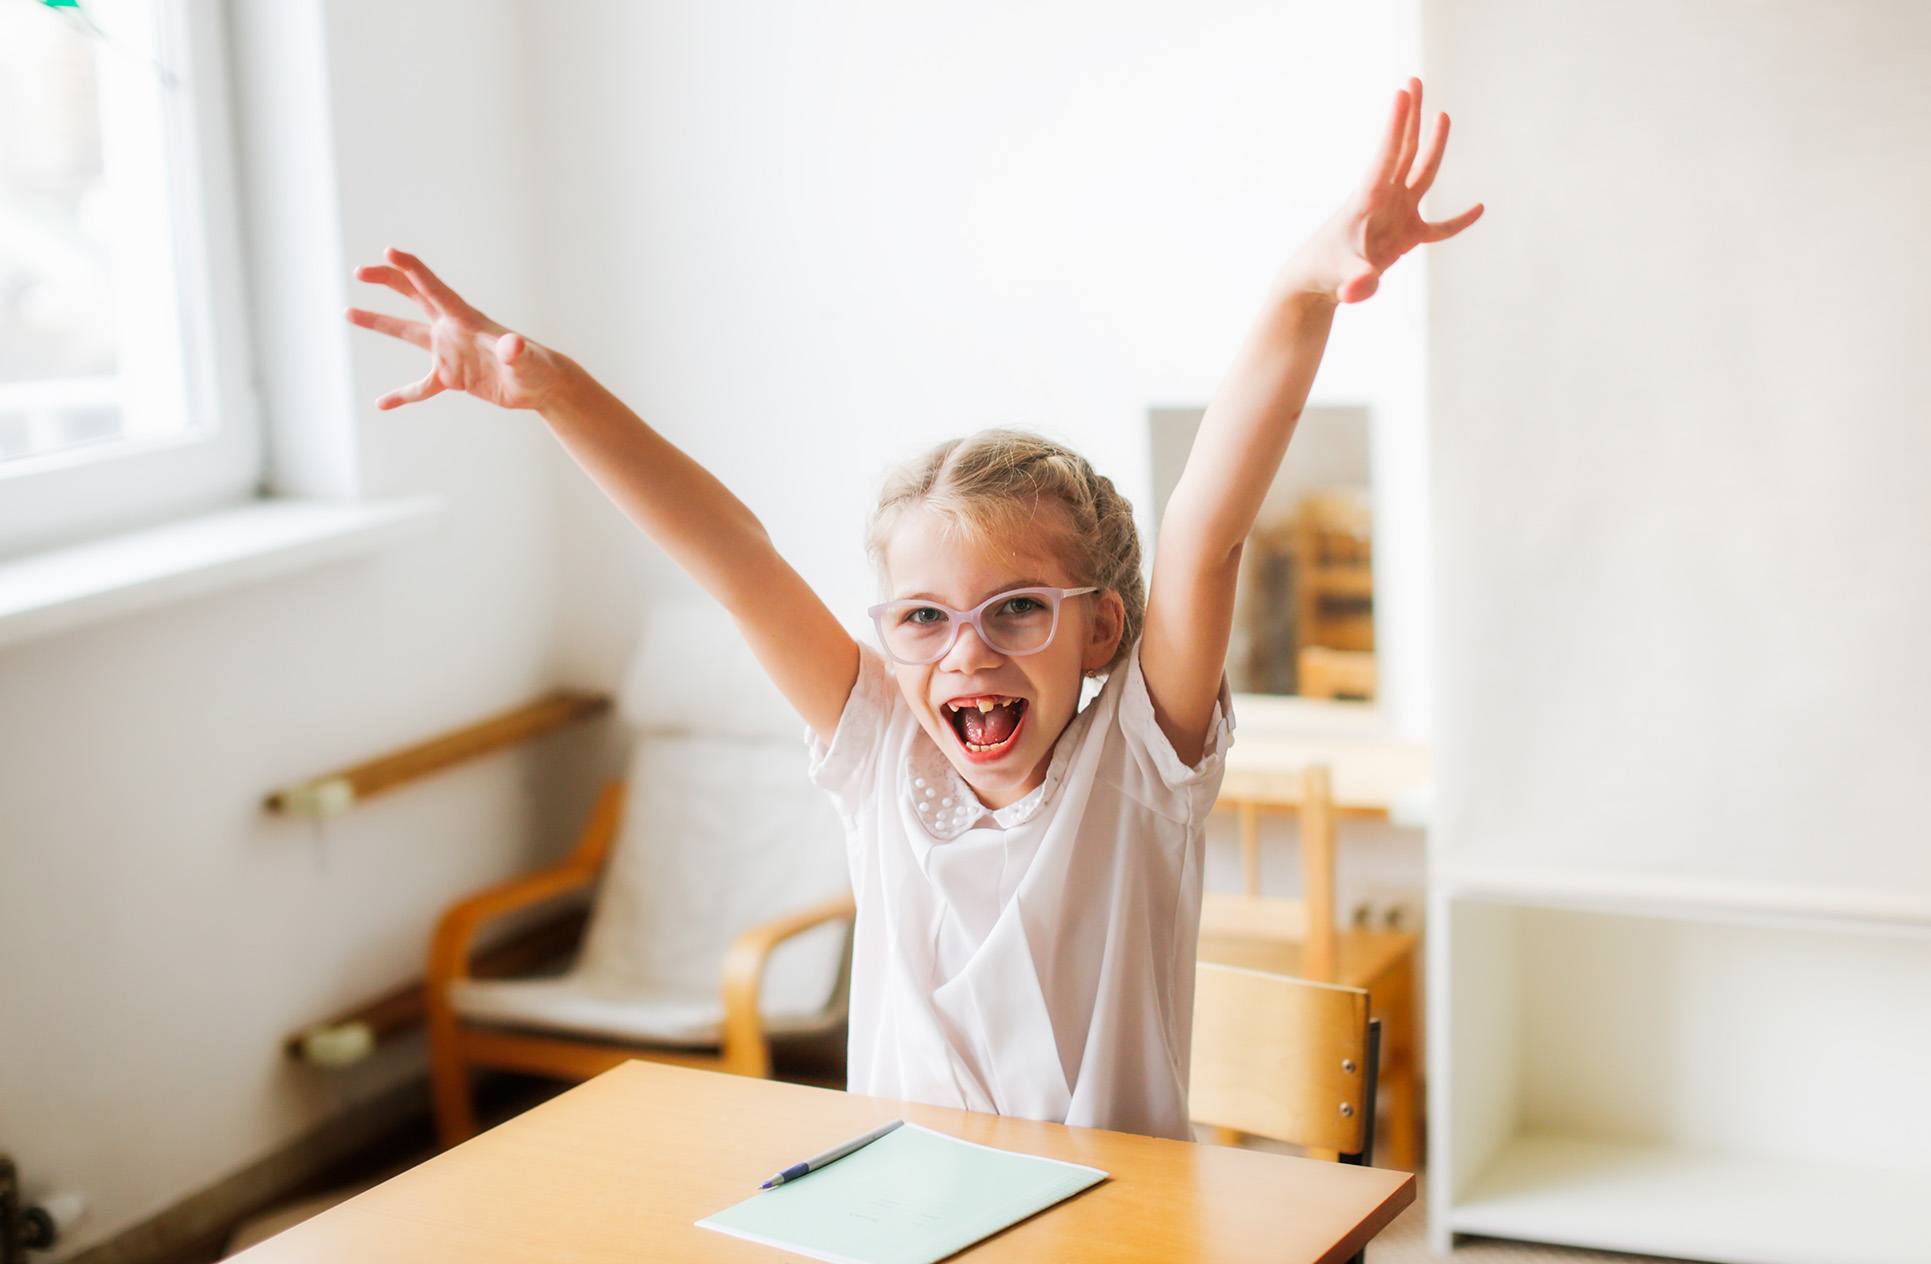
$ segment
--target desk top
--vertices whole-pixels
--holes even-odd
[[[243,1253],[248,1264],[377,1264],[453,1259],[475,1264],[555,1258],[576,1261],[741,1261],[768,1264],[793,1256],[695,1226],[695,1220],[749,1197],[773,1171],[898,1116],[980,1143],[1088,1164],[1110,1172],[1110,1179],[954,1257],[964,1262],[1096,1259],[1173,1263],[1263,1260],[1301,1264],[1346,1260],[1414,1199],[1415,1181],[1410,1174],[946,1109],[632,1061]]]
[[[1426,744],[1398,736],[1373,704],[1238,693],[1233,703],[1237,727],[1220,793],[1223,802],[1254,802],[1264,806],[1297,807],[1301,801],[1301,771],[1316,762],[1330,766],[1336,808],[1342,812],[1395,816],[1408,824],[1425,820],[1432,761]]]

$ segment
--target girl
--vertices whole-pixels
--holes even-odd
[[[1337,305],[1370,297],[1384,269],[1416,245],[1452,237],[1481,215],[1480,205],[1438,224],[1418,214],[1441,159],[1449,125],[1440,114],[1422,151],[1419,81],[1398,94],[1382,148],[1366,183],[1288,262],[1208,412],[1163,520],[1150,590],[1142,589],[1138,541],[1126,501],[1076,454],[1034,436],[995,431],[943,445],[890,480],[874,517],[869,541],[887,600],[871,610],[883,654],[858,644],[778,553],[750,510],[566,357],[486,319],[409,254],[356,273],[415,300],[429,319],[417,322],[351,308],[349,320],[429,350],[429,375],[377,401],[384,409],[458,389],[505,407],[535,409],[600,487],[726,609],[772,679],[810,727],[813,778],[833,795],[845,817],[857,910],[849,1085],[856,1092],[1171,1137],[1189,1137],[1186,1092],[1204,818],[1215,797],[1232,724],[1223,678],[1240,552],[1308,396]],[[1083,678],[1105,675],[1105,686],[1081,709]]]

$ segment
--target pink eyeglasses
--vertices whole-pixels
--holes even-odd
[[[952,648],[963,626],[971,625],[988,648],[1009,656],[1026,656],[1046,649],[1055,635],[1062,600],[1100,591],[1097,587],[1069,588],[1027,587],[996,594],[969,611],[958,610],[932,600],[914,599],[885,602],[867,610],[876,625],[883,648],[897,663],[919,665],[939,660]]]

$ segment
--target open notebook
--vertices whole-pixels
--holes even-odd
[[[701,1226],[838,1264],[932,1264],[1107,1177],[1100,1169],[982,1146],[908,1123],[853,1154],[697,1222]]]

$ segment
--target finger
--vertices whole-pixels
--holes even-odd
[[[423,298],[412,281],[400,270],[386,264],[360,266],[354,271],[355,280],[386,285],[406,297],[422,304]]]
[[[391,409],[409,403],[419,402],[440,393],[446,389],[433,371],[421,380],[380,397],[376,402],[376,408],[383,410]]]
[[[1418,148],[1421,113],[1421,83],[1417,78],[1411,78],[1408,87],[1410,102],[1404,124],[1403,135],[1394,178],[1403,179],[1411,168]]]
[[[1456,235],[1477,221],[1484,212],[1485,207],[1479,203],[1449,220],[1433,223],[1424,223],[1422,241],[1431,243],[1445,240]]]
[[[1406,91],[1397,92],[1380,151],[1371,169],[1365,188],[1373,190],[1392,182],[1397,172],[1402,139],[1405,134],[1410,100]]]
[[[1424,195],[1432,185],[1443,156],[1450,126],[1448,116],[1444,113],[1439,113],[1432,131],[1427,149],[1423,155],[1421,168],[1410,182],[1409,188],[1416,197]]]
[[[430,349],[431,343],[428,327],[425,323],[351,307],[344,313],[350,323],[403,340],[426,350]]]
[[[498,360],[506,366],[513,365],[521,356],[526,348],[526,342],[520,334],[512,332],[503,334],[497,341],[495,349]]]
[[[440,315],[465,315],[470,313],[469,305],[454,291],[443,282],[417,257],[392,247],[384,253],[391,264],[401,270],[420,292],[425,303]]]

